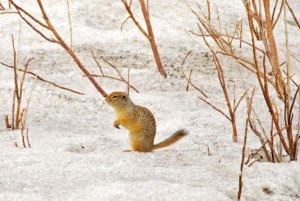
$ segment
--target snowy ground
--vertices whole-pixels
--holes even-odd
[[[14,15],[0,15],[0,61],[12,64],[11,34],[18,38],[19,26],[21,26],[21,37],[19,49],[19,64],[24,64],[29,57],[35,57],[28,69],[55,83],[86,93],[83,96],[64,91],[37,80],[34,90],[27,119],[32,149],[16,148],[15,141],[21,146],[20,131],[9,131],[5,129],[3,118],[0,122],[0,200],[165,200],[199,200],[216,201],[235,200],[237,195],[239,170],[246,108],[244,102],[239,112],[239,143],[233,143],[231,139],[231,128],[226,119],[221,116],[198,99],[199,94],[195,91],[185,92],[186,83],[182,77],[181,71],[188,73],[190,69],[194,69],[193,81],[208,93],[215,103],[225,108],[222,94],[216,78],[216,73],[207,50],[197,37],[186,34],[190,30],[197,30],[196,20],[189,10],[184,0],[150,1],[152,21],[162,59],[168,74],[168,79],[162,78],[157,72],[149,45],[133,24],[128,20],[121,33],[120,26],[127,16],[120,1],[103,0],[99,1],[88,1],[71,0],[71,7],[75,49],[83,63],[94,73],[99,73],[90,53],[90,49],[94,50],[99,58],[103,57],[115,63],[126,77],[127,68],[131,66],[131,82],[141,93],[130,92],[135,103],[148,107],[156,117],[158,129],[156,142],[168,137],[171,133],[180,128],[188,129],[190,135],[171,147],[150,153],[122,152],[129,147],[126,129],[117,130],[112,125],[114,112],[82,74],[67,54],[58,46],[44,41]],[[283,164],[256,163],[249,168],[245,166],[244,177],[243,200],[255,201],[270,200],[285,201],[300,200],[300,162],[282,163]],[[0,66],[0,116],[10,115],[13,84],[13,71]],[[228,1],[214,0],[219,9],[225,25],[230,29],[241,19],[246,19],[241,0]],[[66,0],[44,1],[46,9],[58,30],[67,39],[69,38],[66,5]],[[105,79],[96,79],[108,92],[127,90],[124,84]],[[295,27],[291,27],[291,51],[299,59],[299,30]],[[228,79],[235,79],[238,83],[237,65],[228,61],[224,66]],[[29,76],[25,82],[24,105],[34,83],[34,78]],[[248,150],[259,146],[258,140],[251,133],[248,142]],[[20,1],[32,12],[38,14],[35,2]],[[180,64],[189,50],[194,50],[184,66]],[[250,84],[254,79],[250,74],[244,73]],[[278,38],[283,38],[283,31],[278,31]],[[210,147],[211,155],[208,155],[207,148]],[[1,3],[6,6],[7,2],[2,0]],[[234,85],[229,81],[229,89]],[[256,102],[262,98],[258,95]],[[294,61],[294,66],[300,65]],[[243,89],[237,89],[241,94]]]

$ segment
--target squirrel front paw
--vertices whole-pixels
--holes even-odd
[[[113,126],[116,128],[120,129],[120,124],[116,121],[114,121]]]

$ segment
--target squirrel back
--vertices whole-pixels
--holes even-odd
[[[131,146],[133,151],[150,152],[155,149],[163,148],[175,143],[183,137],[187,135],[186,131],[182,129],[177,131],[172,135],[168,138],[157,144],[154,144],[154,140],[156,132],[156,124],[155,119],[151,111],[144,107],[134,104],[129,97],[127,93],[119,92],[114,92],[109,95],[106,98],[107,103],[114,108],[116,115],[116,119],[113,124],[118,129],[120,124],[129,130],[129,137]]]

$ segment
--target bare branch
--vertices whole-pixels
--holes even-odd
[[[126,83],[127,87],[131,88],[132,89],[136,92],[139,93],[139,92],[135,87],[130,84],[129,80],[129,76],[130,70],[128,70],[128,80],[125,79],[121,74],[117,67],[110,62],[104,59],[102,59],[102,60],[116,71],[119,77],[120,78],[118,78],[111,76],[105,75],[102,69],[102,67],[98,61],[97,60],[94,53],[92,52],[94,51],[91,51],[93,56],[93,58],[95,62],[99,68],[100,69],[101,75],[99,75],[91,74],[91,76],[95,77],[99,77],[112,79],[118,81]]]
[[[300,24],[296,16],[296,15],[292,9],[292,8],[289,4],[287,0],[285,0],[285,2],[288,7],[288,8],[290,11],[292,15],[294,20],[300,30]]]
[[[191,86],[201,93],[204,97],[208,98],[208,96],[199,88],[194,84],[192,83],[190,79],[188,79],[186,75],[183,73],[182,73],[184,77],[188,82]]]
[[[132,17],[130,16],[128,16],[123,22],[121,25],[120,29],[122,30],[120,31],[123,31],[123,27],[127,21]]]
[[[46,83],[53,85],[55,87],[59,88],[63,90],[69,91],[73,93],[79,94],[80,95],[84,95],[84,93],[68,88],[64,87],[54,83],[54,82],[49,81],[43,78],[37,74],[33,72],[27,71],[26,73],[31,75],[35,77],[39,80]],[[8,68],[14,69],[13,68],[13,66],[6,64],[2,62],[0,62],[0,64]],[[18,71],[23,72],[24,72],[24,69],[17,68]]]
[[[136,19],[133,14],[131,10],[131,5],[132,1],[131,0],[129,6],[126,0],[121,0],[123,3],[125,8],[129,15],[130,16],[125,19],[130,18],[132,19],[134,23],[146,38],[150,38],[149,37],[147,33],[142,27]],[[127,21],[125,21],[121,24],[123,24]]]
[[[221,114],[227,119],[231,122],[231,118],[227,115],[222,110],[218,108],[214,105],[208,101],[201,97],[198,98],[210,106],[215,110]]]
[[[239,182],[239,186],[238,191],[237,200],[240,201],[241,199],[243,184],[242,178],[243,176],[243,171],[244,165],[245,155],[247,140],[248,130],[249,124],[251,117],[252,105],[252,101],[254,96],[255,90],[255,88],[254,88],[250,99],[248,103],[247,117],[246,122],[245,132],[244,136],[244,140],[242,152],[242,157],[240,165]]]
[[[185,56],[181,64],[183,66],[184,65],[186,60],[188,57],[192,52],[192,50],[188,51],[188,52]]]

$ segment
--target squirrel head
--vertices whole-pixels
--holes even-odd
[[[105,99],[107,103],[115,109],[123,109],[128,106],[133,105],[133,103],[129,97],[130,96],[126,93],[122,92],[112,92]]]

